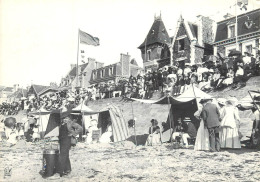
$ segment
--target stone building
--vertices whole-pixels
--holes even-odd
[[[78,65],[78,84],[77,81],[77,77],[76,79],[77,72],[77,68],[76,64],[71,64],[71,69],[68,73],[64,78],[62,78],[60,86],[61,88],[64,87],[69,87],[73,89],[76,87],[78,87],[87,88],[90,84],[89,82],[91,78],[92,72],[92,70],[100,68],[104,66],[104,63],[98,62],[96,60],[92,58],[88,58],[88,62],[80,65]]]
[[[141,51],[141,55],[143,60],[143,65],[145,73],[146,72],[156,70],[160,67],[170,64],[170,52],[169,48],[168,48],[171,42],[170,38],[160,15],[160,16],[157,17],[155,16],[153,24],[148,33],[143,43],[138,47]]]
[[[120,80],[127,79],[132,75],[132,76],[136,76],[140,73],[141,73],[143,69],[137,65],[136,61],[135,60],[131,60],[130,62],[130,55],[126,54],[121,54],[120,57],[120,62],[119,62],[105,66],[100,67],[96,69],[93,69],[92,72],[91,78],[89,82],[91,84],[98,84],[102,82],[106,82],[104,83],[110,82],[112,81],[116,83]]]
[[[183,67],[185,63],[189,63],[192,65],[202,62],[204,56],[213,54],[213,49],[212,45],[214,36],[213,35],[213,22],[210,18],[199,15],[197,17],[197,21],[193,23],[188,21],[184,20],[182,16],[178,20],[174,37],[172,42],[171,49],[171,64],[174,65],[178,62]]]
[[[223,56],[228,56],[229,52],[232,50],[238,50],[242,52],[242,53],[247,52],[251,54],[256,58],[257,54],[260,49],[259,45],[260,29],[260,9],[256,9],[256,10],[251,11],[237,16],[237,27],[236,24],[236,17],[234,16],[230,18],[228,18],[219,22],[217,22],[217,27],[214,45],[214,55],[218,55],[219,54]],[[237,32],[237,41],[238,43],[236,45],[236,30]]]

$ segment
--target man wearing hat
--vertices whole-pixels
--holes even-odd
[[[206,127],[208,128],[209,132],[210,147],[210,151],[214,152],[220,150],[219,130],[220,122],[220,113],[216,105],[212,103],[212,99],[202,99],[201,102],[204,106],[202,110],[202,117],[204,121]]]
[[[60,178],[61,177],[70,173],[71,171],[71,166],[69,156],[69,151],[71,147],[71,138],[74,137],[75,137],[83,131],[82,127],[73,120],[71,119],[69,110],[63,113],[61,117],[62,121],[59,131],[59,137],[60,149],[59,162],[59,166],[58,173],[60,174]]]

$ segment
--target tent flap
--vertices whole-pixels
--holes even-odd
[[[128,128],[126,124],[123,116],[121,111],[118,107],[112,106],[111,105],[109,111],[110,115],[112,124],[112,130],[113,134],[114,142],[117,142],[122,141],[127,139],[129,135]]]

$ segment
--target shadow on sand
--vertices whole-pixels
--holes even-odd
[[[135,145],[137,140],[137,145],[145,145],[145,143],[148,137],[148,134],[144,134],[142,135],[136,135],[136,142],[135,140],[135,136],[133,135],[128,138],[127,141],[130,141],[134,143]]]

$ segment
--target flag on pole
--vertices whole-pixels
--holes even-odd
[[[240,8],[242,10],[243,9],[247,10],[248,0],[237,0],[237,4]]]
[[[101,45],[99,43],[99,38],[95,37],[94,37],[91,35],[87,33],[80,30],[79,31],[79,35],[80,43],[88,44],[89,45],[97,46]]]

